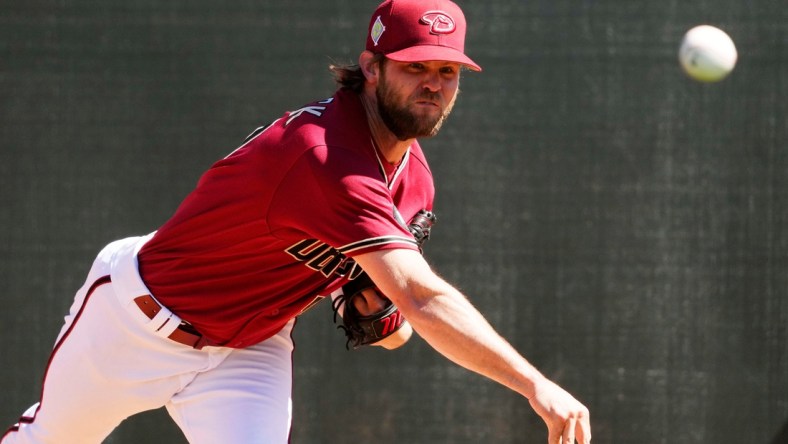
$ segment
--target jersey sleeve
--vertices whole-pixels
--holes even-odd
[[[344,148],[319,146],[305,152],[284,178],[276,192],[268,216],[268,222],[275,235],[282,237],[309,238],[319,239],[349,257],[375,250],[401,248],[418,250],[417,244],[401,217],[380,172],[370,160]]]

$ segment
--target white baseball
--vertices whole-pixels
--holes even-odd
[[[736,64],[738,56],[737,50],[733,41],[726,33],[718,28],[708,25],[700,25],[689,30],[682,39],[679,50],[679,61],[684,71],[693,79],[703,82],[716,82],[722,80],[732,71]]]

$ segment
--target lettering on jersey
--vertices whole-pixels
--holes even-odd
[[[346,276],[351,280],[356,278],[362,271],[353,259],[347,257],[334,248],[320,241],[313,239],[306,239],[296,243],[284,251],[300,262],[304,262],[306,266],[321,273],[326,277],[337,276]]]
[[[310,105],[296,110],[289,113],[288,119],[285,123],[285,126],[289,125],[294,119],[300,116],[305,113],[307,113],[317,117],[321,117],[323,112],[327,108],[324,106],[320,106]],[[325,100],[316,103],[323,105],[328,105],[333,101],[333,97]]]
[[[245,144],[256,137],[268,128],[271,125],[264,125],[257,128],[244,139],[243,144]]]

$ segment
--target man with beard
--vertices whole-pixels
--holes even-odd
[[[375,285],[349,301],[362,315],[395,305],[408,321],[375,344],[394,349],[408,340],[413,329],[440,353],[462,366],[494,380],[523,395],[548,425],[550,443],[590,442],[589,410],[537,371],[496,332],[462,294],[435,274],[420,253],[421,245],[408,223],[432,209],[434,189],[426,159],[416,139],[435,135],[456,101],[461,69],[481,70],[464,52],[465,18],[458,6],[448,0],[387,0],[377,8],[370,21],[366,49],[355,66],[331,67],[341,88],[331,97],[287,113],[273,123],[252,133],[242,145],[208,170],[169,221],[152,234],[115,241],[100,252],[66,319],[47,367],[41,399],[4,435],[2,443],[100,443],[126,416],[164,406],[191,443],[287,443],[291,420],[292,330],[295,318],[326,295],[342,296],[345,287],[365,273]]]

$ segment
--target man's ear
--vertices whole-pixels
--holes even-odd
[[[378,76],[380,67],[380,63],[376,59],[374,53],[364,50],[360,55],[358,64],[367,80],[372,83],[377,83]]]

